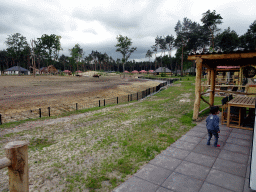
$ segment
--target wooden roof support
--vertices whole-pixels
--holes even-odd
[[[214,101],[215,89],[215,83],[216,75],[216,71],[213,67],[211,70],[211,89],[209,101],[210,105],[213,106],[214,105]]]
[[[203,60],[202,59],[198,57],[196,60],[196,74],[195,91],[195,96],[194,109],[193,118],[195,121],[198,117],[200,108],[201,92],[201,80],[202,68],[202,64]]]

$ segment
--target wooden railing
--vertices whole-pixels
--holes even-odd
[[[16,141],[12,142],[9,142],[5,147],[6,158],[0,159],[0,169],[7,167],[8,167],[9,185],[9,191],[12,192],[28,192],[29,190],[29,185],[28,178],[29,180],[28,169],[28,142],[22,141]]]

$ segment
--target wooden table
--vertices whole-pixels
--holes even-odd
[[[252,128],[246,128],[241,126],[241,109],[242,107],[249,108],[255,108],[255,97],[235,97],[235,98],[228,102],[228,108],[227,123],[227,127],[233,127],[237,128],[248,129],[252,130]],[[234,125],[230,126],[230,110],[231,106],[238,107],[239,107],[239,119],[238,126]]]

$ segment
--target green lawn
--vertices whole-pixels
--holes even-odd
[[[195,77],[183,77],[181,81],[176,82],[171,86],[155,95],[138,102],[134,101],[126,104],[94,109],[85,111],[85,115],[78,119],[69,122],[46,125],[17,133],[13,133],[3,136],[0,140],[12,140],[17,139],[30,141],[29,152],[29,158],[30,172],[33,176],[30,180],[32,190],[59,191],[81,191],[86,188],[92,191],[111,191],[117,186],[127,179],[139,169],[164,150],[183,135],[189,130],[196,125],[192,120],[194,100],[194,89]],[[45,189],[44,184],[55,179],[55,184]],[[1,150],[0,156],[4,156],[4,144],[0,143]],[[207,104],[201,102],[201,108],[207,107]],[[220,104],[219,97],[215,103]],[[8,182],[5,177],[4,182]],[[207,115],[206,111],[203,115]]]

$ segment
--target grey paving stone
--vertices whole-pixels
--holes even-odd
[[[202,138],[192,136],[186,135],[182,136],[179,140],[183,140],[184,141],[198,144],[202,139]]]
[[[252,141],[241,139],[240,139],[233,137],[229,137],[226,142],[229,143],[230,143],[243,146],[251,147],[252,145]]]
[[[188,156],[188,153],[189,155],[190,151],[188,151],[172,147],[168,147],[168,148],[161,153],[161,154],[172,157],[179,159],[181,159],[181,160]]]
[[[219,126],[220,130],[231,132],[232,132],[233,128],[230,128],[225,125],[221,125],[221,123]]]
[[[162,186],[174,191],[181,192],[195,192],[199,191],[204,181],[193,178],[190,177],[185,175],[173,172],[162,185]]]
[[[200,123],[195,127],[199,127],[206,128],[206,122],[202,123]]]
[[[208,134],[206,133],[204,133],[190,130],[190,131],[187,132],[186,135],[198,137],[203,138]]]
[[[166,179],[172,172],[172,171],[156,166],[155,165],[147,164],[140,170],[135,174],[135,176],[148,181],[153,183],[157,185],[159,185],[163,183]]]
[[[227,189],[225,189],[221,187],[215,185],[205,182],[204,183],[200,191],[201,192],[233,192]]]
[[[193,131],[204,133],[207,133],[208,132],[206,127],[201,127],[197,126],[193,128],[190,130]]]
[[[155,192],[159,186],[144,180],[133,176],[125,182],[116,188],[115,188],[113,192]]]
[[[239,139],[243,139],[251,141],[252,139],[252,135],[243,134],[239,133],[233,133],[233,130],[230,134],[230,137],[234,137]]]
[[[230,134],[230,131],[222,130],[220,128],[220,135],[224,136],[222,135],[229,136],[230,136],[231,132]]]
[[[149,163],[166,169],[173,170],[183,161],[172,157],[171,157],[163,155],[159,154],[161,155],[159,155],[154,159],[149,162]]]
[[[198,145],[191,151],[193,152],[202,154],[207,155],[214,157],[217,157],[219,154],[221,150],[219,149],[221,148],[218,148],[206,145]]]
[[[172,190],[165,188],[161,187],[155,192],[174,192]]]
[[[206,178],[210,170],[210,169],[211,168],[199,165],[198,165],[194,163],[183,161],[174,171],[191,177],[203,180]]]
[[[214,164],[213,167],[214,169],[218,169],[218,170],[222,171],[235,175],[242,177],[245,177],[246,173],[247,166],[244,164],[237,163],[230,161],[222,159],[217,158],[217,159]]]
[[[227,135],[223,135],[219,134],[219,139],[218,140],[223,142],[227,142],[225,141],[229,138],[228,137]],[[208,138],[208,134],[203,138],[207,139]],[[214,136],[211,138],[214,139]]]
[[[217,170],[212,168],[209,174],[206,179],[207,182],[224,188],[235,191],[240,192],[243,190],[244,180],[244,178]]]
[[[244,189],[243,192],[255,192],[253,189],[252,191],[249,185],[249,179],[246,178],[245,181],[244,185]]]
[[[229,143],[226,143],[223,149],[226,150],[230,151],[244,154],[248,155],[250,154],[250,150],[249,147],[242,146]]]
[[[192,152],[184,159],[187,161],[195,163],[201,165],[209,167],[213,167],[212,166],[214,163],[216,159],[216,157],[213,157],[197,153]]]
[[[201,139],[203,140],[198,144],[202,145],[206,145],[207,141],[206,137],[205,139]],[[213,136],[210,142],[211,145],[210,146],[214,147],[215,137]],[[218,143],[221,147],[222,149],[223,147],[225,143],[225,142],[218,140]]]
[[[246,164],[247,164],[248,160],[248,155],[243,154],[230,151],[224,150],[222,150],[219,155],[218,158],[227,160],[239,163]]]
[[[249,178],[250,177],[250,173],[251,165],[249,164],[247,165],[246,178]]]
[[[176,141],[173,145],[172,143],[171,147],[174,147],[190,151],[194,149],[197,144],[184,141],[180,140]]]
[[[233,128],[232,133],[238,133],[242,134],[251,135],[253,134],[253,131],[241,129],[234,129]]]

